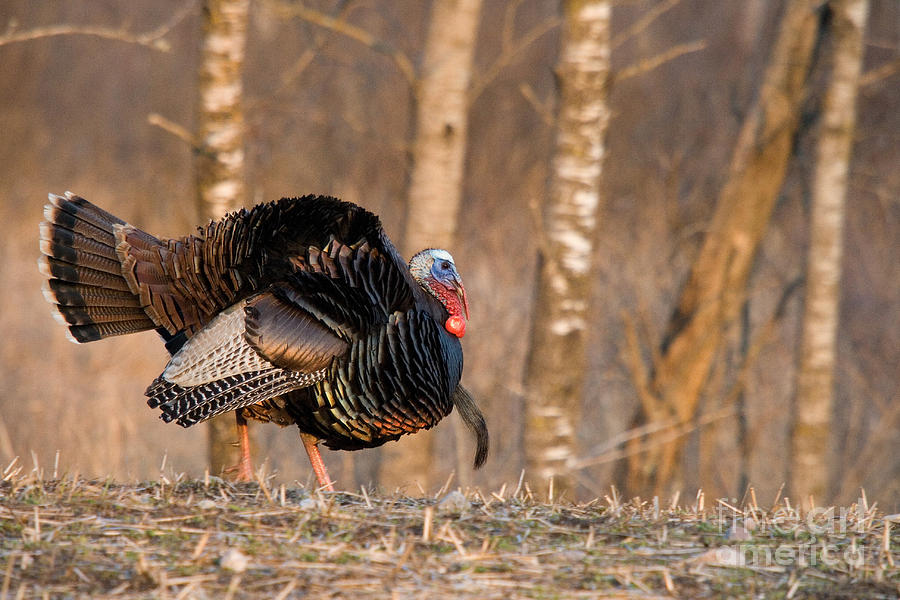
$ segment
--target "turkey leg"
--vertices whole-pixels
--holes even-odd
[[[317,478],[318,483],[321,488],[327,491],[334,491],[333,485],[318,449],[318,439],[314,436],[301,431],[300,436],[309,458],[312,467]]]
[[[250,451],[249,429],[247,421],[240,413],[240,411],[235,411],[237,429],[239,438],[240,458],[238,463],[228,471],[236,470],[235,480],[242,482],[253,481],[253,472]]]

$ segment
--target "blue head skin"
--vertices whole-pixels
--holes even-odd
[[[467,297],[463,284],[452,257],[446,250],[438,249],[426,249],[413,256],[409,264],[410,271],[416,281],[427,291],[441,302],[447,310],[450,316],[444,327],[452,334],[462,337],[465,331],[465,322],[469,317]]]

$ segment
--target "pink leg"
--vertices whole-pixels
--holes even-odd
[[[327,471],[317,446],[318,440],[315,436],[302,432],[301,431],[300,435],[318,482],[319,486],[327,491],[334,491],[333,485]]]
[[[236,480],[245,482],[254,480],[253,474],[252,463],[250,453],[249,426],[246,419],[241,416],[240,411],[235,411],[236,423],[239,436],[240,458],[238,465],[234,467],[237,471],[236,476]]]

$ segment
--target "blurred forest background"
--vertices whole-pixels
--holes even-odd
[[[900,3],[895,0],[813,1],[622,0],[561,3],[556,0],[488,0],[477,2],[464,109],[466,132],[452,251],[467,286],[472,315],[465,338],[465,379],[487,416],[493,447],[485,469],[470,473],[471,443],[449,419],[433,430],[378,450],[324,454],[339,488],[403,485],[404,454],[422,459],[420,438],[433,445],[425,488],[434,492],[449,476],[490,489],[516,484],[523,469],[540,463],[528,408],[554,402],[541,378],[558,363],[580,369],[559,409],[570,411],[571,431],[557,431],[560,466],[527,473],[533,489],[547,490],[549,472],[573,498],[608,494],[610,483],[627,492],[741,497],[752,484],[760,500],[771,499],[802,470],[822,472],[824,483],[795,487],[800,496],[815,492],[817,501],[852,502],[861,486],[888,511],[900,509]],[[69,343],[40,294],[38,227],[47,193],[71,190],[158,236],[184,235],[206,219],[196,197],[191,132],[196,130],[204,9],[197,0],[69,0],[58,2],[4,1],[0,9],[0,202],[0,286],[0,462],[36,459],[49,470],[58,449],[60,468],[90,477],[154,478],[165,454],[168,467],[201,477],[208,464],[205,428],[168,427],[144,404],[143,391],[165,364],[166,353],[154,332],[79,346]],[[417,138],[429,129],[419,120],[432,20],[445,0],[253,0],[249,5],[243,84],[244,205],[308,193],[336,195],[378,213],[398,247],[405,247]],[[575,13],[586,5],[612,9],[608,29],[592,34],[607,58],[597,98],[603,110],[593,149],[599,205],[583,219],[592,264],[585,274],[580,329],[551,345],[539,333],[553,309],[539,290],[552,260],[555,170],[566,75],[559,69]],[[857,106],[839,241],[843,239],[832,395],[801,394],[805,306],[810,295],[809,250],[829,95],[847,39],[838,17],[847,5],[866,7],[860,75],[836,107]],[[285,482],[312,476],[296,430],[253,425],[261,459]],[[719,255],[712,239],[742,250],[744,275],[728,276],[711,300],[689,298],[714,277],[696,266]],[[685,337],[692,309],[720,306],[700,330],[712,336],[698,346]],[[758,193],[744,193],[735,165],[749,156],[752,165],[742,181],[771,190],[771,213]],[[808,414],[817,464],[798,463]],[[680,377],[694,378],[688,400],[666,399]],[[709,357],[698,371],[666,361],[677,350],[690,360]],[[789,116],[773,127],[768,109],[778,104]],[[779,68],[794,97],[777,88]]]

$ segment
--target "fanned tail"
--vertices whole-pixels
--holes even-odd
[[[287,392],[314,384],[324,378],[326,369],[308,373],[303,373],[276,368],[242,373],[195,386],[183,387],[160,376],[145,391],[150,408],[160,408],[163,413],[159,416],[166,422],[176,421],[182,427],[188,427],[222,413],[258,403]]]
[[[132,293],[122,273],[122,267],[116,252],[115,228],[127,223],[82,198],[67,191],[64,198],[50,193],[44,212],[45,221],[40,224],[40,247],[43,255],[39,261],[39,269],[48,278],[43,287],[44,297],[55,306],[57,319],[67,326],[71,340],[83,343],[108,337],[151,329],[157,327],[141,306],[140,298]]]

